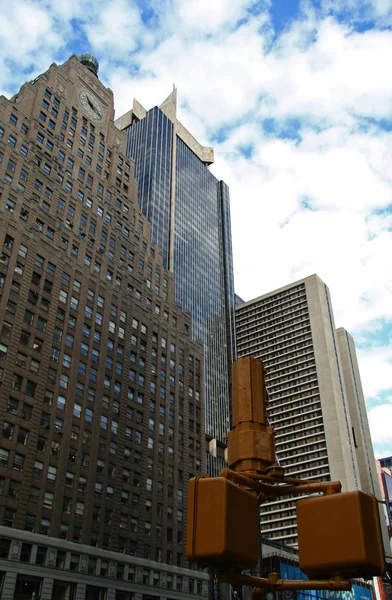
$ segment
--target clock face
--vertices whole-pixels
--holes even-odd
[[[102,106],[98,99],[91,93],[87,91],[80,91],[79,97],[80,103],[85,113],[88,114],[91,119],[96,122],[100,122],[103,117],[103,111]]]

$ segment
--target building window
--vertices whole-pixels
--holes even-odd
[[[23,471],[24,463],[24,456],[20,454],[16,453],[15,452],[13,464],[12,468],[18,471]],[[0,455],[0,465],[1,463],[1,453]]]
[[[65,486],[71,488],[72,488],[74,483],[74,474],[70,472],[66,472],[65,482]]]
[[[7,466],[8,462],[9,455],[9,451],[5,449],[0,448],[0,466]]]
[[[40,317],[38,317],[37,322],[37,329],[41,332],[45,332],[47,323],[47,321]]]
[[[8,496],[12,498],[17,498],[19,491],[21,483],[18,481],[10,480],[8,490]]]
[[[73,414],[75,417],[80,418],[81,418],[82,406],[78,403],[74,403]]]
[[[25,445],[27,445],[29,432],[25,429],[21,428],[19,428],[18,437],[18,443]]]
[[[1,523],[5,526],[12,527],[16,512],[15,510],[8,508],[7,507],[4,511],[3,523]]]
[[[51,492],[46,491],[44,494],[43,506],[47,507],[48,508],[52,508],[53,504],[54,494]]]
[[[40,528],[39,533],[46,535],[50,534],[49,533],[50,524],[50,520],[45,518],[42,518],[40,524]]]

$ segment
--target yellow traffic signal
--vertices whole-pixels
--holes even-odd
[[[212,566],[226,571],[236,567],[249,568],[256,566],[258,559],[258,534],[259,512],[257,497],[253,494],[244,490],[231,482],[222,478],[197,478],[189,480],[186,556],[189,561],[195,561],[205,566]]]
[[[369,578],[382,575],[385,570],[385,559],[377,501],[373,495],[357,491],[338,494],[327,495],[299,500],[296,505],[297,515],[299,561],[301,570],[311,579],[330,577],[336,574],[348,579],[354,577]]]
[[[189,481],[186,557],[190,561],[216,569],[219,573],[219,580],[234,584],[252,586],[254,599],[262,597],[268,592],[287,590],[351,590],[351,577],[368,578],[382,575],[385,570],[385,560],[377,502],[374,496],[357,491],[341,494],[341,483],[337,481],[321,482],[295,479],[285,476],[283,468],[276,464],[274,433],[268,422],[266,408],[267,397],[262,361],[249,357],[243,357],[233,364],[233,408],[232,415],[233,429],[228,436],[228,469],[222,469],[220,478],[198,477]],[[255,567],[258,561],[259,502],[284,496],[323,493],[323,496],[309,497],[297,502],[297,521],[300,567],[310,580],[281,580],[276,572],[266,578],[256,577],[241,573],[241,570]]]

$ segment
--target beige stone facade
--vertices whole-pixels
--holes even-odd
[[[378,498],[380,498],[380,488],[377,473],[376,464],[368,422],[361,380],[353,337],[343,328],[339,328],[336,332],[347,400],[350,414],[355,452],[357,461],[360,483],[362,491],[374,494]]]
[[[266,369],[266,379],[270,400],[269,411],[271,423],[276,428],[276,447],[279,460],[288,475],[302,478],[322,480],[341,480],[344,491],[359,489],[370,491],[373,478],[372,458],[373,454],[354,347],[351,339],[348,347],[344,329],[336,332],[329,290],[317,275],[313,275],[238,306],[236,312],[237,351],[239,356],[250,355],[262,358]],[[291,545],[296,545],[295,503],[289,499],[268,504],[262,508],[262,535]],[[348,353],[349,347],[353,366],[349,364]]]

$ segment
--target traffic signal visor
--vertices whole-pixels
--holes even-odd
[[[374,576],[380,576],[385,570],[385,559],[377,501],[373,495],[357,491],[309,498],[298,501],[296,505],[298,534],[299,560],[301,570],[311,579],[330,577],[338,573],[343,577],[349,579],[355,577],[368,579]]]
[[[188,561],[194,561],[204,566],[212,566],[226,571],[236,567],[251,568],[258,563],[258,543],[259,511],[257,497],[253,494],[246,491],[224,478],[194,478],[189,481],[187,535],[186,554]]]

